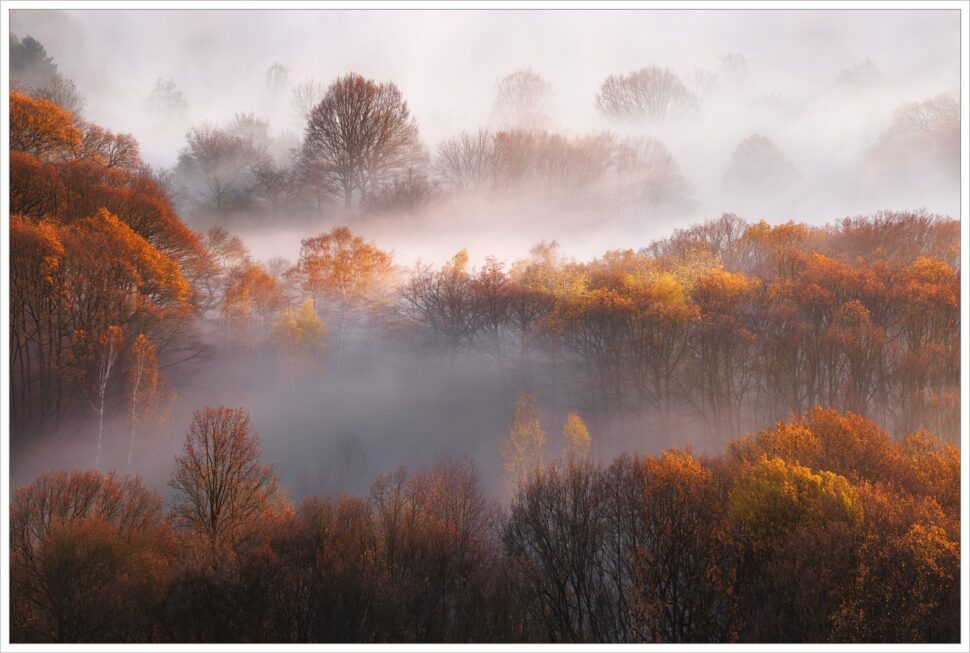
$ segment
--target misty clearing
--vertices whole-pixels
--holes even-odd
[[[4,386],[9,402],[10,643],[867,643],[955,643],[961,634],[961,132],[960,11],[675,11],[15,10],[9,13],[9,304]]]

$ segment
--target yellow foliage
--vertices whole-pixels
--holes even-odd
[[[779,457],[789,462],[810,466],[818,461],[822,455],[821,443],[809,427],[800,421],[794,421],[790,423],[779,423],[773,428],[754,434],[749,434],[729,443],[729,450],[742,461],[754,462],[763,455]]]
[[[514,491],[543,465],[545,452],[545,435],[536,405],[537,394],[521,394],[517,400],[517,408],[510,426],[508,438],[501,443],[501,452],[509,490]]]
[[[757,463],[741,473],[728,493],[731,516],[750,533],[754,548],[766,548],[804,521],[842,520],[856,526],[862,522],[862,510],[854,489],[847,479],[832,472],[824,471],[815,473],[807,467],[787,462],[780,458],[762,456]]]
[[[302,303],[298,311],[288,308],[283,311],[280,318],[275,325],[275,329],[285,348],[292,353],[301,356],[318,357],[326,352],[327,344],[327,328],[316,312],[312,298],[306,298]]]
[[[570,412],[567,416],[563,428],[562,433],[567,443],[569,460],[582,460],[588,457],[592,442],[588,429],[586,425],[577,412]]]

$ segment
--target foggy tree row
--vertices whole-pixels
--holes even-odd
[[[289,99],[302,131],[299,136],[272,129],[266,119],[242,110],[222,125],[204,124],[189,128],[176,166],[165,174],[166,186],[182,213],[199,222],[262,218],[291,219],[349,209],[361,212],[414,211],[437,199],[485,191],[526,195],[569,208],[595,208],[599,213],[639,218],[689,206],[692,192],[688,178],[662,142],[646,137],[618,137],[608,132],[574,136],[555,132],[549,114],[554,90],[537,72],[524,68],[496,80],[493,114],[495,128],[457,134],[429,147],[422,142],[416,122],[400,89],[392,82],[375,82],[352,72],[326,85],[313,78],[290,89],[289,70],[277,62],[266,71],[263,91],[274,106]],[[959,182],[959,100],[947,93],[897,106],[890,127],[869,145],[855,187],[876,188],[890,180],[904,179],[917,186],[932,178],[955,189]],[[683,75],[655,64],[604,80],[595,99],[600,112],[621,122],[667,119],[695,114],[707,96],[746,85],[748,64],[740,54],[722,56],[719,70],[694,69]],[[811,186],[770,136],[756,132],[738,143],[723,171],[722,190],[734,199],[756,195],[788,202],[805,200]],[[10,73],[22,91],[53,101],[78,116],[84,101],[35,39],[12,37]],[[173,80],[159,79],[145,104],[148,112],[184,122],[188,105]],[[867,59],[842,71],[838,83],[847,88],[863,88],[878,84],[883,75]]]
[[[12,420],[19,433],[57,428],[65,414],[135,415],[157,400],[140,400],[135,341],[144,335],[162,366],[176,370],[205,351],[206,340],[275,357],[281,387],[297,388],[301,376],[322,373],[351,346],[386,336],[489,362],[517,392],[539,390],[544,398],[585,411],[596,424],[627,413],[662,441],[686,424],[699,425],[712,442],[822,403],[873,417],[900,434],[922,426],[951,439],[958,432],[959,308],[959,222],[922,214],[885,214],[848,220],[826,228],[745,222],[731,215],[681,232],[640,251],[614,251],[584,265],[563,258],[554,244],[543,244],[508,269],[494,259],[473,271],[462,253],[439,269],[400,270],[382,249],[341,228],[304,241],[299,261],[252,262],[240,241],[220,228],[198,235],[181,224],[156,177],[139,161],[135,141],[80,122],[47,101],[13,93],[11,106],[12,316],[11,326]]]
[[[690,197],[689,186],[672,156],[659,140],[643,138],[619,139],[610,133],[573,137],[543,131],[513,130],[464,133],[440,143],[433,157],[428,154],[419,138],[416,124],[394,84],[377,84],[353,74],[336,81],[309,116],[303,143],[288,156],[285,145],[270,137],[268,124],[250,114],[238,114],[222,128],[206,126],[190,129],[174,173],[177,192],[191,214],[222,217],[267,213],[275,217],[305,212],[308,207],[319,213],[327,212],[335,201],[350,209],[373,212],[416,210],[444,193],[464,194],[489,192],[539,196],[568,206],[612,206],[614,211],[630,206],[641,211],[685,207]],[[344,128],[346,124],[360,125],[359,133]]]
[[[655,457],[622,456],[601,465],[585,454],[533,465],[504,509],[483,494],[472,462],[447,460],[414,474],[401,469],[379,477],[364,497],[305,498],[296,506],[285,496],[273,468],[259,460],[259,442],[243,409],[205,408],[196,412],[171,476],[169,506],[137,478],[79,470],[48,473],[16,491],[11,506],[11,640],[17,642],[951,642],[959,640],[959,450],[920,432],[896,441],[864,418],[821,408],[731,443],[729,452],[713,458],[696,457],[688,450],[668,450]],[[514,433],[529,417],[518,414],[509,431]]]
[[[817,229],[791,223],[774,227],[729,216],[680,232],[641,251],[614,251],[585,264],[563,258],[555,244],[542,244],[508,269],[494,258],[472,270],[463,251],[441,267],[394,271],[390,255],[343,228],[304,241],[299,261],[289,269],[281,263],[277,277],[262,268],[259,286],[230,285],[233,305],[243,309],[235,325],[245,346],[259,351],[260,343],[240,334],[264,334],[262,347],[273,346],[273,308],[312,300],[301,309],[322,318],[335,365],[351,342],[362,356],[371,343],[391,337],[406,350],[419,347],[485,363],[503,384],[524,391],[540,390],[545,399],[582,410],[600,426],[626,414],[661,443],[688,426],[698,427],[716,447],[727,437],[820,404],[853,411],[882,421],[898,434],[924,427],[950,440],[959,433],[959,222],[921,214],[884,214]]]
[[[511,121],[498,131],[465,132],[441,141],[430,155],[420,139],[417,125],[397,87],[350,74],[333,82],[308,112],[302,143],[270,138],[268,124],[250,115],[238,115],[223,128],[201,127],[190,130],[175,173],[190,212],[204,216],[257,215],[268,210],[271,215],[329,212],[335,202],[362,212],[413,211],[441,197],[487,192],[532,197],[573,209],[587,207],[609,215],[650,215],[662,210],[682,210],[690,204],[692,190],[682,170],[662,142],[650,137],[620,137],[608,132],[573,137],[538,127],[533,119]],[[954,96],[946,94],[899,106],[889,129],[869,148],[858,184],[864,188],[901,176],[909,179],[931,173],[953,186],[958,181],[959,103]],[[738,144],[726,166],[721,182],[724,192],[739,198],[753,194],[788,200],[804,199],[809,187],[796,167],[769,137],[755,133]],[[537,95],[505,79],[498,84],[501,103],[514,103],[507,95]],[[534,114],[519,107],[514,113]]]
[[[585,265],[561,258],[554,245],[537,246],[530,260],[516,262],[508,272],[493,259],[477,271],[467,270],[461,254],[439,270],[419,270],[402,288],[402,314],[416,322],[427,341],[461,355],[480,357],[518,376],[522,388],[539,387],[603,421],[630,412],[662,442],[685,424],[676,416],[692,415],[709,437],[722,438],[821,404],[849,410],[878,419],[900,433],[923,427],[955,441],[959,432],[959,283],[957,222],[924,215],[888,214],[846,221],[831,229],[814,229],[792,223],[771,227],[764,223],[749,224],[731,215],[697,227],[640,252],[614,251]],[[881,231],[884,238],[893,230],[906,234],[907,249],[892,252],[875,247],[875,240],[854,248],[852,241],[871,231]]]

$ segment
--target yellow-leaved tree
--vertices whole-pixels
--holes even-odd
[[[297,377],[321,366],[327,350],[327,327],[317,314],[312,298],[306,298],[297,311],[290,308],[285,309],[275,324],[274,329],[279,345],[280,380],[287,378],[290,382],[291,390],[295,392]]]
[[[588,460],[592,442],[587,426],[579,414],[574,411],[568,414],[565,421],[562,432],[567,444],[567,457],[570,462],[575,462]]]
[[[536,404],[537,394],[520,394],[517,400],[516,412],[510,425],[508,438],[501,443],[501,451],[508,489],[512,493],[523,483],[543,464],[545,451],[545,435]]]

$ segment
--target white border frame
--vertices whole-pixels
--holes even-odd
[[[970,187],[968,149],[968,20],[970,5],[964,0],[914,1],[910,0],[840,1],[831,0],[805,1],[656,1],[524,0],[406,1],[373,0],[364,2],[336,1],[198,0],[151,0],[114,2],[106,0],[38,0],[5,0],[0,7],[0,82],[2,86],[2,105],[0,109],[0,144],[2,151],[0,186],[0,267],[0,435],[0,585],[0,649],[7,651],[217,651],[222,652],[251,651],[508,651],[601,650],[711,651],[716,650],[791,651],[828,650],[865,651],[967,651],[970,638],[970,603],[968,599],[968,451],[970,447],[970,337],[968,289],[968,254],[970,238],[967,191]],[[25,9],[67,9],[156,10],[201,9],[224,10],[244,9],[467,10],[608,10],[613,9],[732,10],[887,10],[956,10],[960,12],[961,110],[961,513],[961,644],[953,644],[627,644],[376,644],[10,644],[9,625],[9,524],[10,477],[9,406],[9,164],[9,11]]]

